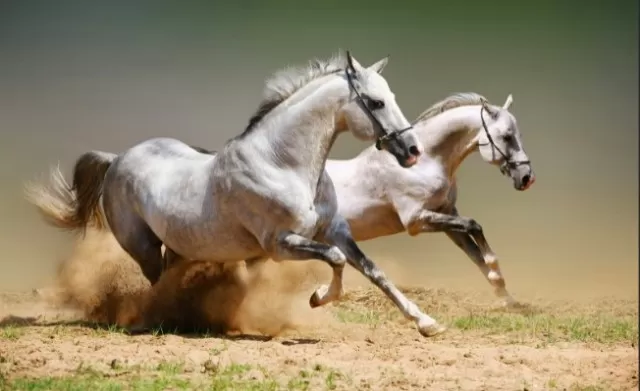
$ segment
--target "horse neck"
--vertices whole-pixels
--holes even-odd
[[[441,163],[450,178],[454,177],[459,166],[471,153],[477,150],[477,137],[482,125],[480,115],[480,105],[463,106],[448,110],[436,116],[419,123],[416,127],[416,132],[424,147],[425,154]]]
[[[280,167],[285,167],[304,174],[315,186],[323,170],[329,153],[339,133],[336,127],[335,117],[340,108],[347,102],[350,92],[347,82],[342,77],[335,75],[329,75],[308,84],[278,108],[277,119],[271,121],[265,133],[277,162]]]

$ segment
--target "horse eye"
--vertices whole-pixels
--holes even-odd
[[[505,143],[512,143],[514,140],[514,136],[510,134],[508,134],[504,136],[503,139]]]
[[[368,105],[370,110],[375,110],[382,109],[384,106],[384,102],[380,100],[370,99],[369,98]]]

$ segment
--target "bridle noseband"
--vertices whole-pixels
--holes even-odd
[[[346,77],[350,88],[356,95],[356,100],[360,106],[363,110],[369,117],[382,131],[383,135],[379,136],[376,140],[375,146],[378,150],[382,150],[382,144],[392,139],[396,139],[402,134],[407,131],[412,129],[414,125],[410,125],[406,128],[400,130],[390,131],[384,128],[384,127],[374,114],[369,108],[361,95],[355,86],[353,82],[353,76],[348,69],[345,69]]]
[[[530,165],[530,160],[522,161],[514,161],[510,160],[507,156],[495,143],[493,139],[488,130],[488,128],[484,119],[483,111],[487,111],[483,103],[480,110],[480,115],[482,123],[482,126],[487,137],[494,150],[498,151],[498,153],[503,157],[503,162],[500,167],[500,170],[503,175],[509,175],[509,170],[517,167],[521,165]],[[487,144],[478,144],[481,145],[489,145]]]

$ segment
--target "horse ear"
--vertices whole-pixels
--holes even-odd
[[[387,56],[368,67],[369,70],[377,72],[380,75],[387,64],[389,59],[389,56]]]
[[[485,111],[493,118],[497,118],[498,114],[499,114],[495,107],[485,101],[484,100],[482,104],[483,106]]]
[[[358,61],[351,55],[350,51],[346,50],[347,60],[347,65],[348,69],[354,73],[358,73],[361,71],[362,67]]]
[[[509,108],[513,102],[513,99],[512,94],[509,94],[503,106],[503,109],[509,109]]]

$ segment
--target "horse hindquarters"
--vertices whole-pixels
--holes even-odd
[[[103,197],[103,207],[106,219],[114,236],[123,249],[138,263],[143,273],[152,285],[156,283],[162,273],[163,259],[161,248],[163,243],[154,233],[146,222],[136,211],[135,203],[125,197],[124,184],[112,179],[115,174],[111,169],[105,177]]]

